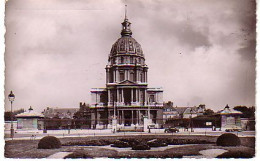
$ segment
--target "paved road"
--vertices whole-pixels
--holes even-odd
[[[145,132],[122,132],[112,133],[111,129],[97,130],[86,129],[82,130],[79,129],[75,130],[74,129],[69,131],[67,130],[48,130],[47,134],[42,132],[44,131],[40,130],[28,131],[16,130],[16,132],[13,139],[15,140],[34,139],[40,139],[45,136],[52,135],[50,136],[55,136],[60,138],[67,137],[76,137],[97,136],[114,136],[135,135],[159,135],[157,134],[164,135],[199,135],[214,136],[218,136],[226,132],[222,131],[213,131],[209,129],[194,129],[194,132],[186,131],[181,131],[178,133],[164,133],[164,129],[151,129],[151,133]],[[235,134],[239,136],[240,137],[254,137],[255,135],[255,131],[245,131],[241,132],[232,132]],[[5,140],[11,140],[10,135],[10,131],[8,130],[6,131],[5,132]]]

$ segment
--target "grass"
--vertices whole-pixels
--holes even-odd
[[[253,156],[255,152],[255,138],[251,137],[244,138],[240,138],[241,142],[241,146],[237,147],[219,147],[214,144],[218,138],[214,136],[186,136],[174,135],[170,136],[160,135],[142,135],[136,136],[130,135],[128,136],[105,136],[85,137],[63,138],[60,139],[61,143],[65,144],[69,142],[85,141],[96,140],[100,140],[98,139],[113,141],[119,139],[128,138],[141,139],[139,138],[148,139],[160,138],[179,139],[191,139],[204,140],[212,142],[212,144],[188,145],[184,147],[173,148],[162,151],[139,151],[119,152],[115,150],[107,149],[100,147],[91,147],[69,146],[63,146],[59,149],[37,149],[37,147],[39,140],[14,140],[6,141],[5,150],[5,157],[10,158],[45,158],[55,153],[63,151],[76,152],[80,151],[82,154],[82,152],[89,156],[94,157],[120,158],[140,158],[138,157],[147,158],[179,158],[185,156],[200,155],[198,151],[213,148],[220,148],[229,150],[231,152],[240,152],[238,151],[246,152],[250,152]]]

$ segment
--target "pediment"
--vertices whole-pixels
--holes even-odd
[[[122,85],[137,85],[137,83],[135,83],[129,80],[125,80],[117,84]]]

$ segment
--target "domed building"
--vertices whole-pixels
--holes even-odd
[[[144,128],[144,118],[147,118],[152,121],[148,124],[154,127],[161,127],[163,115],[163,90],[160,88],[148,88],[147,73],[148,75],[148,67],[145,63],[145,59],[143,51],[140,44],[132,37],[131,24],[125,16],[122,26],[121,36],[112,46],[108,59],[108,63],[106,66],[106,88],[93,88],[91,91],[92,102],[90,108],[93,110],[91,118],[91,124],[92,128],[112,128],[112,118],[116,119],[117,129],[128,129],[135,128],[133,129]]]

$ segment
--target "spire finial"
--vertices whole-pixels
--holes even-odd
[[[125,19],[127,19],[127,5],[125,5]]]
[[[124,36],[131,36],[132,34],[132,32],[130,28],[131,23],[128,21],[127,16],[127,5],[125,5],[125,18],[123,23],[122,24],[122,28],[121,35]]]

